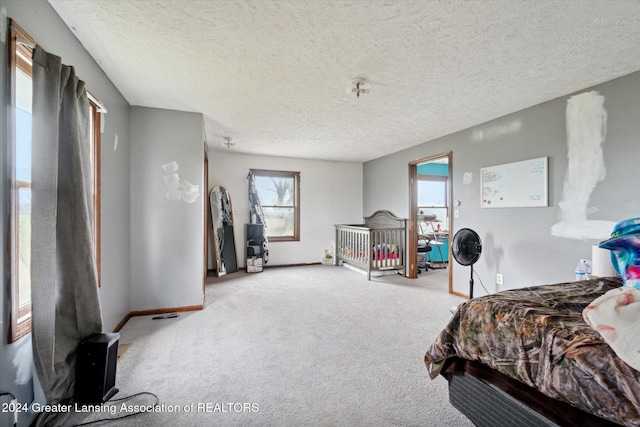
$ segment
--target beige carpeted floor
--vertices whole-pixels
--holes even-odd
[[[176,318],[152,320],[152,316],[132,318],[121,331],[121,343],[132,344],[118,362],[116,399],[142,392],[152,392],[160,399],[156,411],[101,425],[142,426],[472,426],[470,422],[448,403],[447,386],[445,379],[429,380],[423,361],[425,350],[450,317],[449,308],[462,300],[447,293],[447,270],[428,271],[414,281],[395,274],[367,281],[365,276],[342,267],[308,266],[288,268],[268,268],[264,273],[248,274],[242,272],[207,280],[205,310],[181,314]],[[84,420],[127,415],[130,408],[117,401],[114,416],[107,407]],[[150,405],[155,401],[150,395],[132,397],[126,404]]]

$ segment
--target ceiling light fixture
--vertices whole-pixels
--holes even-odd
[[[235,145],[235,143],[231,141],[233,139],[230,137],[224,137],[225,141],[225,142],[221,143],[224,145],[228,148],[230,149],[231,147]]]
[[[369,89],[362,88],[366,80],[363,78],[357,77],[359,78],[354,78],[352,81],[352,86],[347,87],[346,92],[348,94],[355,93],[358,98],[360,97],[360,94],[365,94],[369,93]]]

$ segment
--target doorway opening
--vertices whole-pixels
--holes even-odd
[[[409,262],[408,277],[417,279],[419,271],[425,272],[431,269],[446,268],[448,272],[448,291],[452,294],[452,269],[450,264],[451,254],[451,240],[453,227],[451,178],[452,174],[452,152],[441,154],[420,159],[409,163],[409,211],[408,252]],[[425,244],[430,248],[429,252],[424,253]]]

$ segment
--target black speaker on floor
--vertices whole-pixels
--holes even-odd
[[[75,399],[77,403],[99,404],[107,401],[119,391],[115,386],[119,333],[106,333],[102,334],[95,334],[82,341],[77,348]]]

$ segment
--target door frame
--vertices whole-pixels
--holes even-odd
[[[209,246],[209,225],[210,207],[208,194],[209,180],[209,169],[208,148],[206,140],[204,143],[204,155],[203,188],[202,195],[204,199],[203,207],[204,209],[203,216],[204,238],[204,246],[203,251],[204,257],[203,274],[203,278],[202,282],[203,286],[203,298],[205,293],[205,287],[208,274]]]
[[[417,191],[418,184],[417,175],[417,165],[438,159],[448,158],[447,213],[449,219],[448,256],[448,289],[449,293],[453,293],[453,271],[451,263],[452,256],[451,249],[451,237],[453,228],[452,203],[453,199],[452,194],[452,151],[431,156],[409,162],[408,166],[409,180],[409,197],[408,234],[407,238],[408,248],[407,252],[409,261],[408,263],[407,278],[418,278],[417,257],[417,242],[418,244],[417,221],[418,194]]]

